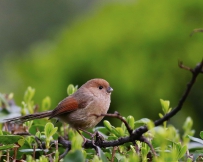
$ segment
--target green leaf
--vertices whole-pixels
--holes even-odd
[[[190,130],[192,128],[193,124],[193,119],[192,121],[191,117],[187,117],[186,120],[183,125],[183,129],[186,131]]]
[[[0,95],[0,105],[3,101],[3,105],[4,104],[6,108],[9,108],[9,106],[8,102],[5,97],[1,92]],[[0,106],[1,108],[1,104]]]
[[[50,97],[45,97],[42,102],[42,108],[40,108],[44,111],[49,110],[51,106],[51,101]]]
[[[162,118],[163,116],[163,114],[159,113],[159,117]]]
[[[26,103],[30,102],[33,97],[35,93],[35,89],[31,87],[28,87],[24,95],[24,100]]]
[[[200,132],[200,136],[203,140],[203,131]]]
[[[21,139],[19,139],[18,142],[19,145],[22,146],[23,146],[25,142],[25,138]]]
[[[133,116],[128,116],[127,118],[127,122],[132,130],[133,128],[134,130],[134,121],[135,123],[134,118]]]
[[[188,136],[189,138],[194,141],[199,143],[203,144],[203,140],[199,139],[200,138],[193,137],[189,135]]]
[[[55,126],[50,122],[49,122],[45,125],[45,129],[43,130],[45,130],[45,134],[46,138],[50,138],[52,136],[56,133],[58,128],[57,127],[53,127]]]
[[[117,127],[116,129],[119,135],[119,137],[121,137],[125,135],[123,129],[121,127]]]
[[[110,132],[112,131],[112,126],[109,121],[105,120],[104,119],[103,123],[107,130]]]
[[[10,145],[6,145],[0,146],[0,150],[5,150],[13,148],[15,145],[16,144],[8,144]]]
[[[163,114],[167,114],[169,109],[170,101],[166,100],[160,99],[161,104],[163,112],[165,113]]]
[[[122,136],[121,135],[116,128],[112,126],[112,130],[111,133],[112,133],[118,137]]]
[[[67,94],[70,95],[74,93],[76,91],[74,85],[72,84],[70,84],[67,89]]]
[[[124,123],[122,123],[121,126],[122,129],[125,135],[126,132],[128,134],[127,128],[126,127]]]
[[[74,135],[71,140],[72,145],[71,149],[73,150],[77,150],[82,149],[83,138],[82,137],[79,133],[78,133]]]
[[[94,128],[93,129],[94,133],[96,131],[100,131],[98,132],[102,133],[102,135],[104,135],[108,133],[109,132],[106,127],[98,126]]]
[[[143,118],[141,119],[137,121],[136,120],[134,124],[146,124],[150,122],[151,122],[151,120],[147,118]]]
[[[186,145],[182,147],[179,153],[178,159],[179,158],[180,159],[181,158],[185,155],[187,150],[187,146]]]
[[[44,152],[46,150],[42,149],[34,149],[36,150],[32,149],[20,149],[22,150],[18,150],[21,152],[26,153],[35,152],[33,151],[40,152]]]
[[[101,149],[101,148],[98,147],[98,152],[100,159],[101,157],[102,162],[108,162],[107,158]]]
[[[14,135],[0,135],[0,143],[5,145],[17,143],[20,139],[24,139],[23,138],[22,136]]]
[[[64,159],[64,162],[67,162],[65,161],[70,162],[84,162],[85,160],[85,158],[84,158],[81,150],[76,150],[74,151],[70,151],[66,156]]]

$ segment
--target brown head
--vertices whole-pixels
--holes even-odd
[[[104,95],[104,96],[108,95],[109,96],[113,90],[110,86],[108,82],[106,80],[98,78],[94,79],[92,79],[88,81],[82,86],[80,87],[83,88],[87,89],[91,92],[96,96]]]

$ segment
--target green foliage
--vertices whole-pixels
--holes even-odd
[[[57,127],[53,127],[55,126],[51,123],[49,121],[45,126],[44,132],[46,141],[46,148],[49,149],[51,140],[53,140],[53,135],[57,132],[58,128]]]
[[[28,87],[24,95],[24,101],[22,103],[23,107],[21,113],[22,115],[26,115],[26,110],[28,110],[30,114],[34,113],[34,101],[32,100],[34,96],[35,92],[35,89],[31,87]]]
[[[112,96],[112,104],[110,112],[114,112],[116,110],[125,116],[131,115],[138,119],[146,116],[151,119],[156,119],[159,108],[157,99],[162,97],[169,98],[172,103],[177,103],[181,94],[185,87],[187,74],[178,69],[177,64],[179,59],[192,66],[202,59],[202,53],[203,49],[202,42],[203,38],[201,33],[195,33],[192,37],[188,37],[194,28],[201,28],[203,25],[203,1],[199,0],[195,1],[189,0],[182,1],[172,0],[154,0],[154,3],[150,3],[146,0],[141,0],[121,3],[117,1],[100,6],[93,11],[80,17],[69,26],[63,26],[61,30],[54,30],[54,37],[50,40],[40,41],[33,45],[24,52],[24,56],[19,57],[19,52],[14,56],[3,62],[1,66],[5,71],[1,78],[0,89],[5,92],[15,91],[17,103],[20,103],[21,99],[22,90],[29,85],[33,86],[38,90],[38,94],[35,98],[35,102],[39,103],[43,97],[49,95],[52,99],[53,108],[62,99],[67,95],[64,90],[70,82],[77,84],[80,86],[89,79],[100,77],[108,80],[111,85],[115,90]],[[171,122],[176,123],[179,128],[188,114],[196,121],[195,127],[201,129],[201,105],[201,100],[197,97],[203,95],[203,91],[200,90],[201,82],[197,82],[193,94],[184,105],[184,109],[185,113],[181,113],[178,118],[171,119]],[[110,119],[115,126],[117,121]],[[196,107],[196,112],[190,107]]]
[[[42,102],[41,110],[43,111],[48,110],[50,109],[51,105],[51,101],[50,97],[45,97]]]
[[[78,86],[74,86],[73,84],[70,84],[67,89],[67,94],[70,95],[74,93],[76,91],[77,91]]]
[[[50,161],[50,159],[55,162],[59,161],[59,156],[66,150],[62,145],[58,144],[58,137],[61,136],[71,141],[71,149],[65,157],[60,161],[82,162],[88,160],[94,162],[106,162],[110,161],[119,162],[146,162],[150,161],[157,162],[186,161],[191,162],[192,158],[186,156],[186,151],[188,155],[191,151],[196,153],[194,159],[199,160],[201,157],[202,150],[196,147],[188,148],[190,144],[190,140],[203,144],[203,140],[193,137],[194,133],[192,129],[193,121],[189,116],[185,121],[183,125],[183,134],[182,139],[178,130],[173,126],[166,123],[162,126],[154,127],[153,123],[150,119],[144,118],[136,121],[131,115],[126,118],[124,118],[132,129],[136,129],[141,125],[147,126],[150,130],[142,136],[149,142],[156,152],[156,157],[153,153],[148,144],[136,140],[135,143],[126,143],[120,146],[103,148],[97,148],[97,152],[93,149],[82,149],[83,141],[82,136],[76,131],[72,129],[66,124],[54,126],[51,122],[47,122],[47,120],[40,119],[40,123],[38,120],[29,121],[22,125],[17,124],[11,129],[7,129],[7,131],[0,131],[0,159],[5,160],[8,155],[15,159],[21,160],[26,154],[26,161],[31,162],[43,162]],[[97,127],[93,130],[97,130],[107,141],[115,140],[121,137],[129,136],[129,133],[124,123],[117,127],[114,127],[108,120],[103,120],[104,127]],[[34,92],[32,88],[28,88],[25,94],[24,103],[33,107],[35,106],[33,100]],[[169,101],[161,100],[162,110],[164,115],[168,113],[172,110],[169,106]],[[24,131],[28,131],[31,135],[27,136],[15,135],[10,133],[20,129]],[[44,109],[49,108],[50,102],[51,102],[50,98],[45,98],[43,101]],[[75,87],[71,85],[69,96]],[[29,106],[23,106],[22,109],[29,110]],[[203,138],[203,130],[200,134],[200,137]],[[3,102],[7,102],[7,100],[1,100],[1,106]],[[8,125],[3,124],[4,130]],[[43,149],[42,145],[46,146]]]
[[[172,110],[173,109],[168,106],[170,106],[170,102],[169,101],[165,101],[161,99],[160,100],[162,108],[163,114],[159,113],[159,117],[161,118]],[[166,129],[167,122],[164,122],[164,126]]]

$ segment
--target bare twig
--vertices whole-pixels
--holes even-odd
[[[190,36],[193,36],[193,34],[199,32],[203,32],[203,29],[201,28],[197,29],[195,29],[191,32]]]
[[[58,139],[58,143],[62,144],[66,149],[65,149],[64,153],[59,156],[59,160],[63,158],[63,156],[64,158],[66,154],[70,151],[71,147],[71,142],[69,141],[64,139],[63,137],[59,137]]]
[[[116,145],[115,147],[113,147],[112,151],[112,155],[111,162],[115,162],[114,161],[115,154],[118,148]]]
[[[59,156],[59,160],[60,160],[66,156],[66,154],[71,150],[68,148],[66,148],[64,152],[65,153],[63,153]]]
[[[120,119],[125,125],[130,135],[131,133],[132,135],[132,131],[133,131],[130,127],[126,120],[116,111],[115,110],[114,114],[101,114],[99,115],[95,114],[91,114],[98,117],[103,116],[114,117]]]
[[[156,153],[152,145],[147,139],[146,137],[142,136],[140,137],[140,141],[146,143],[150,148],[154,156],[156,156]]]

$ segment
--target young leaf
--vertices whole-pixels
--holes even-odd
[[[67,94],[70,95],[74,93],[76,91],[74,85],[72,84],[70,84],[67,89]]]
[[[42,107],[40,108],[44,111],[49,110],[51,105],[51,101],[50,97],[45,97],[42,102]]]
[[[163,114],[167,114],[169,109],[170,101],[165,100],[161,99],[160,100],[163,112],[165,113]]]
[[[24,95],[24,100],[27,104],[30,100],[31,102],[31,100],[33,97],[35,93],[35,89],[31,87],[28,87]]]
[[[203,140],[203,131],[200,132],[200,136]]]
[[[110,123],[110,122],[106,120],[105,119],[103,123],[106,128],[109,132],[111,132],[113,127]]]
[[[139,120],[134,122],[134,124],[146,124],[150,122],[151,122],[151,120],[147,118],[143,118]]]
[[[133,116],[128,116],[127,118],[127,122],[132,130],[133,128],[134,130],[134,121],[135,123],[134,118]]]
[[[182,147],[179,153],[178,158],[179,159],[183,157],[186,153],[187,149],[187,146],[186,145]]]
[[[193,119],[192,121],[191,117],[187,117],[185,123],[184,121],[183,129],[186,131],[191,129],[193,125]]]
[[[45,126],[45,134],[46,138],[50,138],[52,136],[56,133],[58,128],[57,127],[53,127],[55,126],[50,122],[48,122]]]

